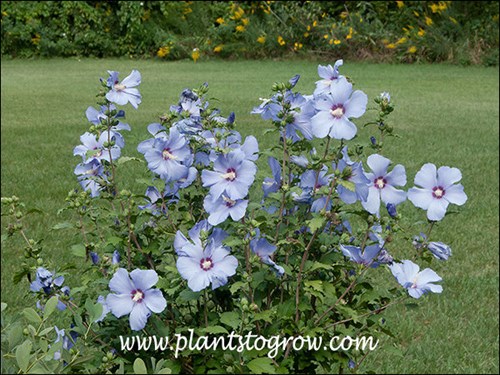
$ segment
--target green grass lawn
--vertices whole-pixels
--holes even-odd
[[[351,63],[346,60],[341,72],[353,78],[356,87],[367,93],[371,101],[382,91],[390,92],[396,107],[391,123],[402,139],[389,141],[384,154],[394,162],[404,164],[407,170],[409,188],[418,169],[426,162],[460,168],[463,175],[462,183],[469,198],[459,215],[450,215],[434,231],[433,239],[450,244],[454,255],[446,262],[434,262],[433,267],[444,279],[442,295],[425,296],[418,308],[410,310],[398,305],[385,316],[398,338],[382,342],[379,349],[368,356],[361,370],[383,373],[499,373],[498,297],[499,291],[499,196],[499,68],[465,67],[442,65],[399,65]],[[317,65],[334,61],[291,61],[177,62],[75,59],[58,59],[35,61],[1,61],[1,196],[17,195],[31,207],[42,209],[47,214],[31,216],[28,233],[35,238],[44,237],[45,258],[60,263],[72,258],[68,248],[76,240],[59,231],[49,231],[50,227],[63,220],[55,214],[62,207],[68,191],[78,186],[73,171],[80,158],[72,156],[73,148],[79,144],[79,137],[88,127],[84,112],[89,105],[95,106],[95,94],[99,86],[98,77],[107,77],[106,70],[118,70],[123,78],[134,68],[139,69],[143,78],[140,88],[144,100],[137,111],[127,105],[127,120],[133,132],[123,132],[127,145],[122,154],[140,157],[135,148],[138,142],[149,137],[146,127],[178,100],[179,93],[185,87],[197,87],[206,80],[210,86],[210,95],[219,98],[222,114],[236,113],[238,129],[243,135],[254,134],[265,148],[273,141],[264,138],[262,132],[269,125],[249,111],[259,103],[259,97],[268,97],[273,81],[285,81],[298,72],[302,77],[296,89],[307,95],[313,92]],[[23,253],[21,242],[15,240],[2,244],[1,261],[2,301],[21,309],[34,304],[26,281],[13,286],[12,276]],[[424,213],[413,208],[409,201],[401,206],[402,212],[424,220]],[[366,142],[371,130],[359,131],[360,142]],[[392,346],[400,346],[405,356],[399,357],[390,350]],[[78,276],[73,276],[68,284],[78,285]],[[134,181],[136,176],[121,176],[122,180]]]

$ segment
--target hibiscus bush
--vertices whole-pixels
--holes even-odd
[[[146,128],[152,136],[136,146],[142,158],[121,155],[126,148],[122,130],[132,131],[120,106],[130,105],[139,109],[141,74],[135,69],[121,82],[117,71],[108,71],[109,77],[101,80],[97,106],[85,110],[89,125],[73,152],[78,161],[74,173],[80,187],[69,192],[63,209],[72,219],[56,225],[55,229],[74,232],[74,264],[45,264],[41,239],[32,239],[22,222],[30,211],[18,197],[2,197],[2,215],[7,216],[6,236],[20,235],[26,242],[24,257],[14,281],[26,285],[38,298],[36,305],[14,314],[2,303],[2,372],[35,373],[321,373],[356,371],[382,336],[393,335],[380,313],[396,303],[410,303],[429,293],[442,293],[441,278],[428,265],[436,259],[444,262],[452,254],[449,245],[431,240],[433,227],[445,218],[449,204],[462,205],[467,201],[458,168],[425,163],[415,176],[414,187],[404,191],[407,181],[405,167],[386,158],[386,143],[396,135],[389,119],[394,107],[389,93],[384,92],[371,100],[339,71],[343,63],[340,59],[332,66],[319,66],[315,91],[306,96],[294,90],[299,74],[284,82],[274,82],[270,95],[251,111],[271,124],[263,134],[276,140],[270,149],[261,150],[255,136],[242,137],[236,129],[236,116],[213,106],[214,100],[208,100],[208,84],[182,91],[179,101]],[[145,189],[133,192],[125,184],[132,162],[146,168],[151,178],[136,178]],[[413,222],[398,213],[398,206],[408,198],[427,221]],[[353,143],[361,126],[372,127],[377,134],[365,148]],[[79,285],[66,285],[64,276],[72,266],[78,269]],[[257,179],[258,158],[264,158],[269,166],[262,181]],[[370,338],[373,347],[350,347],[360,337]],[[320,338],[323,344],[313,348],[304,345]],[[269,338],[275,338],[273,348],[262,344]],[[337,350],[326,343],[334,337],[337,341]],[[144,337],[146,341],[129,342],[124,346],[127,339]]]

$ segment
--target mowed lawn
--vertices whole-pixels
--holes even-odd
[[[434,262],[432,268],[443,277],[443,294],[423,297],[415,310],[397,305],[385,315],[397,337],[380,343],[376,351],[368,356],[361,370],[387,373],[498,373],[499,265],[499,79],[498,68],[464,67],[441,65],[400,65],[352,63],[345,60],[341,72],[354,80],[356,88],[366,92],[370,101],[382,91],[389,91],[396,108],[390,123],[402,138],[388,140],[384,155],[406,167],[409,188],[418,169],[427,162],[460,168],[463,175],[462,183],[469,198],[458,215],[450,215],[434,230],[432,239],[450,244],[454,255],[446,262]],[[138,110],[126,106],[127,121],[133,132],[123,132],[127,143],[122,155],[141,157],[135,149],[138,142],[150,137],[145,128],[176,102],[182,89],[209,82],[209,96],[221,99],[217,104],[225,115],[236,112],[237,128],[244,135],[255,134],[264,149],[276,141],[262,135],[268,125],[256,115],[250,115],[251,109],[260,103],[259,97],[268,97],[273,81],[285,81],[298,72],[302,77],[296,88],[304,94],[312,93],[317,76],[317,65],[335,61],[242,61],[178,62],[78,59],[57,59],[36,61],[1,61],[1,196],[17,195],[31,207],[42,209],[46,214],[30,216],[27,233],[34,238],[44,237],[45,260],[60,264],[73,260],[68,248],[79,240],[62,231],[50,231],[51,227],[65,218],[56,216],[57,210],[63,206],[68,191],[78,186],[73,171],[80,159],[72,155],[73,149],[79,142],[79,137],[88,127],[84,112],[90,104],[94,106],[100,77],[107,77],[107,70],[118,70],[122,79],[133,69],[139,69],[143,78],[140,90],[144,99]],[[11,279],[23,255],[23,244],[16,239],[2,244],[1,261],[2,301],[20,309],[34,304],[26,281],[14,286]],[[131,171],[118,177],[122,187],[127,182],[136,190],[139,186],[134,180],[148,175],[143,170],[131,164]],[[424,212],[405,202],[398,210],[416,220],[425,220]],[[367,144],[372,129],[360,129],[357,142]],[[78,287],[78,274],[68,276],[68,285]],[[412,250],[408,242],[403,249],[391,249],[400,254],[409,254]],[[259,178],[269,172],[263,159]],[[399,356],[390,349],[400,347],[404,356]]]

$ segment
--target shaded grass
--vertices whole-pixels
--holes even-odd
[[[384,154],[396,163],[406,165],[409,188],[417,171],[426,162],[457,167],[463,172],[462,182],[469,198],[460,215],[450,215],[434,230],[433,239],[447,243],[453,248],[453,256],[448,262],[434,263],[433,267],[443,278],[444,293],[438,296],[425,296],[418,309],[408,310],[402,306],[393,308],[385,317],[398,338],[385,341],[378,350],[367,357],[362,370],[391,373],[462,373],[498,373],[498,277],[499,111],[498,68],[464,67],[441,65],[402,65],[351,63],[347,62],[341,71],[353,78],[356,87],[366,92],[371,100],[382,91],[390,92],[396,107],[390,122],[402,139],[388,141]],[[133,68],[139,69],[144,77],[140,88],[144,101],[137,111],[127,106],[127,120],[133,130],[124,134],[127,145],[123,153],[130,156],[140,156],[135,149],[138,142],[149,137],[146,127],[177,101],[180,91],[186,87],[197,87],[206,80],[210,84],[210,95],[219,98],[222,114],[236,113],[238,129],[243,135],[254,134],[259,140],[261,149],[271,146],[275,140],[262,134],[268,125],[258,117],[249,113],[260,97],[268,97],[273,81],[285,81],[298,72],[302,76],[297,88],[304,94],[312,93],[317,78],[316,63],[304,61],[284,61],[184,62],[55,59],[35,61],[1,61],[1,180],[2,196],[17,195],[30,206],[42,209],[46,214],[31,217],[28,221],[30,235],[35,238],[45,237],[45,258],[62,262],[71,260],[68,247],[76,241],[65,233],[48,231],[51,226],[63,220],[55,214],[63,205],[67,192],[78,186],[72,171],[79,160],[71,154],[88,125],[84,113],[89,104],[95,106],[95,94],[99,88],[98,77],[107,77],[106,69],[120,71],[122,79]],[[12,276],[22,254],[22,242],[14,240],[2,245],[2,301],[19,308],[30,306],[33,301],[27,292],[27,283],[12,285]],[[143,188],[134,183],[135,178],[148,175],[138,167],[130,164],[131,170],[118,181],[130,181],[135,189]],[[425,220],[425,215],[405,202],[399,210],[410,219]],[[367,144],[371,129],[360,129],[358,142]],[[397,253],[408,254],[412,251],[410,244],[398,244]],[[388,350],[393,344],[403,349],[404,357],[400,357]],[[259,176],[269,173],[264,161],[260,161]],[[70,285],[78,285],[78,275],[69,276]]]

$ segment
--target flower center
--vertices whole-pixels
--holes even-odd
[[[144,293],[139,289],[135,290],[134,289],[131,293],[131,297],[134,302],[141,303],[144,298]]]
[[[381,189],[383,189],[385,186],[387,182],[383,177],[378,177],[378,178],[374,180],[374,184],[376,188]]]
[[[226,173],[222,175],[223,178],[229,181],[231,181],[235,180],[236,176],[236,172],[234,168],[229,168]]]
[[[344,109],[342,105],[343,104],[337,104],[333,106],[330,111],[331,115],[336,118],[339,119],[344,115]]]
[[[164,160],[173,160],[177,159],[177,157],[171,153],[169,148],[165,148],[162,152],[162,156]]]
[[[411,288],[415,288],[413,289],[417,288],[417,277],[415,277],[412,282]]]
[[[200,261],[200,266],[202,270],[207,271],[213,268],[213,262],[211,258],[202,258]]]
[[[437,186],[437,187],[432,188],[433,192],[432,194],[434,198],[440,199],[445,195],[445,191],[441,186]]]
[[[226,206],[230,208],[234,206],[236,202],[236,201],[229,198],[225,196],[222,196],[222,197],[224,201]]]
[[[118,91],[122,91],[127,88],[126,87],[126,86],[122,84],[115,82],[114,87],[115,90]]]

